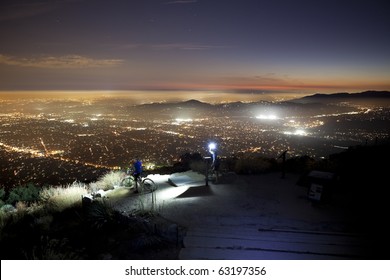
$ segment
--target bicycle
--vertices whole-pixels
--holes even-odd
[[[140,176],[140,177],[137,178],[137,183],[139,192],[142,193],[147,193],[154,192],[158,187],[157,185],[152,179],[148,178],[144,178]],[[127,171],[126,173],[127,174],[121,181],[119,186],[131,188],[135,187],[135,179],[131,172]]]

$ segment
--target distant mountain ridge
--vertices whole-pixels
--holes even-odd
[[[202,102],[198,100],[192,99],[188,99],[190,100],[175,102],[170,102],[164,103],[166,102],[158,103],[149,103],[140,105],[136,105],[136,107],[145,108],[151,108],[149,107],[161,109],[173,108],[192,109],[190,108],[206,109],[212,107],[213,107],[213,105],[208,103]]]
[[[390,101],[390,91],[363,91],[365,92],[353,93],[342,92],[329,94],[318,93],[300,98],[278,102],[266,101],[262,100],[260,101],[244,102],[240,101],[220,103],[214,104],[201,101],[194,99],[183,101],[174,102],[150,103],[135,106],[139,108],[146,108],[169,109],[173,108],[186,109],[201,109],[205,110],[214,108],[237,109],[243,109],[258,106],[270,106],[279,104],[280,105],[294,105],[309,103],[319,103],[336,101],[340,101],[372,99],[386,99]]]
[[[207,109],[219,107],[225,107],[234,108],[244,106],[257,105],[272,104],[275,102],[267,101],[257,101],[247,102],[237,101],[231,102],[213,103],[209,103],[201,101],[194,99],[189,99],[189,100],[174,102],[159,102],[142,104],[140,105],[136,105],[136,107],[145,107],[143,108],[151,107],[170,108],[174,107],[179,108],[200,108]]]
[[[320,99],[339,99],[370,98],[390,98],[390,91],[363,91],[365,92],[353,93],[348,93],[346,92],[329,94],[317,93],[313,95],[306,96],[299,99],[298,100]]]

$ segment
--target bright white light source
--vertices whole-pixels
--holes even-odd
[[[307,136],[307,132],[301,129],[298,129],[293,132],[289,131],[284,132],[284,134],[289,135],[305,136]]]
[[[276,120],[279,118],[275,115],[261,115],[263,114],[256,116],[257,119],[268,120]]]
[[[178,123],[183,122],[192,122],[193,120],[189,118],[186,119],[182,118],[176,118],[176,122],[180,122]]]
[[[213,143],[208,144],[210,145],[208,146],[210,151],[212,151],[216,149],[216,144],[212,142]]]
[[[299,129],[295,131],[294,134],[295,135],[299,135],[304,136],[308,134],[304,131],[305,130]]]

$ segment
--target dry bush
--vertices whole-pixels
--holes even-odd
[[[81,200],[82,196],[88,194],[87,185],[77,182],[73,182],[75,183],[69,185],[65,187],[51,187],[42,189],[40,193],[40,199],[44,202],[46,207],[54,211],[62,211],[67,208],[80,204],[81,204]]]
[[[96,185],[95,187],[99,189],[106,190],[113,189],[115,185],[116,186],[119,186],[124,176],[125,175],[123,171],[110,171],[99,178],[99,180],[95,183]]]
[[[241,174],[258,174],[271,171],[274,167],[276,163],[271,159],[260,157],[247,157],[245,158],[239,159],[236,163],[235,168],[234,168],[236,173]]]
[[[195,172],[197,172],[203,174],[205,173],[206,167],[206,162],[198,160],[196,161],[191,161],[190,164],[190,169]]]
[[[26,259],[39,260],[70,260],[79,259],[78,251],[77,253],[73,248],[69,247],[69,240],[65,238],[59,239],[52,239],[47,236],[42,236],[40,242],[40,243],[33,247],[33,249],[29,252],[24,252]]]

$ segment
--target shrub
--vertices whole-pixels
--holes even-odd
[[[248,157],[237,160],[235,167],[235,172],[239,174],[256,174],[261,173],[268,172],[274,169],[276,164],[274,160],[261,157]]]
[[[124,175],[123,171],[110,171],[99,178],[98,182],[96,182],[96,183],[100,189],[106,190],[113,189],[115,185],[116,186],[120,185],[121,181],[122,180]]]
[[[91,193],[97,193],[95,192],[99,191],[100,187],[100,184],[97,182],[91,182],[89,185],[89,189]]]
[[[105,200],[94,200],[93,203],[88,206],[87,211],[87,220],[92,227],[92,228],[96,229],[100,229],[115,222],[114,214],[115,212],[111,204],[110,204]]]
[[[193,170],[195,172],[201,173],[201,174],[205,173],[206,167],[206,162],[204,161],[198,160],[194,160],[196,161],[191,161],[189,165],[191,170]]]
[[[4,200],[5,196],[5,190],[1,188],[0,189],[0,200]]]
[[[17,211],[26,211],[28,208],[28,206],[26,202],[22,201],[18,201],[17,203],[16,201],[15,207]]]
[[[27,202],[33,202],[38,200],[39,199],[39,195],[40,189],[31,183],[28,184],[24,186],[20,186],[12,189],[11,190],[6,201],[7,204],[15,204],[15,203],[20,201]]]
[[[7,204],[4,205],[0,208],[0,212],[5,213],[15,212],[16,210],[16,209],[13,205]]]
[[[45,215],[37,216],[34,221],[34,226],[35,224],[36,228],[41,230],[42,231],[47,231],[49,230],[54,219],[53,215],[47,214]]]
[[[79,255],[74,252],[74,248],[69,247],[69,240],[65,238],[59,239],[51,239],[46,236],[41,237],[40,243],[36,246],[34,246],[31,252],[24,252],[26,259],[39,260],[68,260],[79,259]]]
[[[308,156],[299,156],[288,159],[286,162],[286,170],[293,172],[304,173],[308,172],[316,167],[316,161],[312,158]]]
[[[1,207],[5,204],[4,199],[5,201],[5,195],[6,193],[4,189],[2,188],[0,188],[0,207]]]
[[[82,196],[88,193],[86,185],[78,182],[75,182],[65,187],[50,187],[42,189],[40,193],[40,197],[42,201],[46,203],[46,207],[54,211],[61,211],[67,208],[81,204],[81,200]]]

